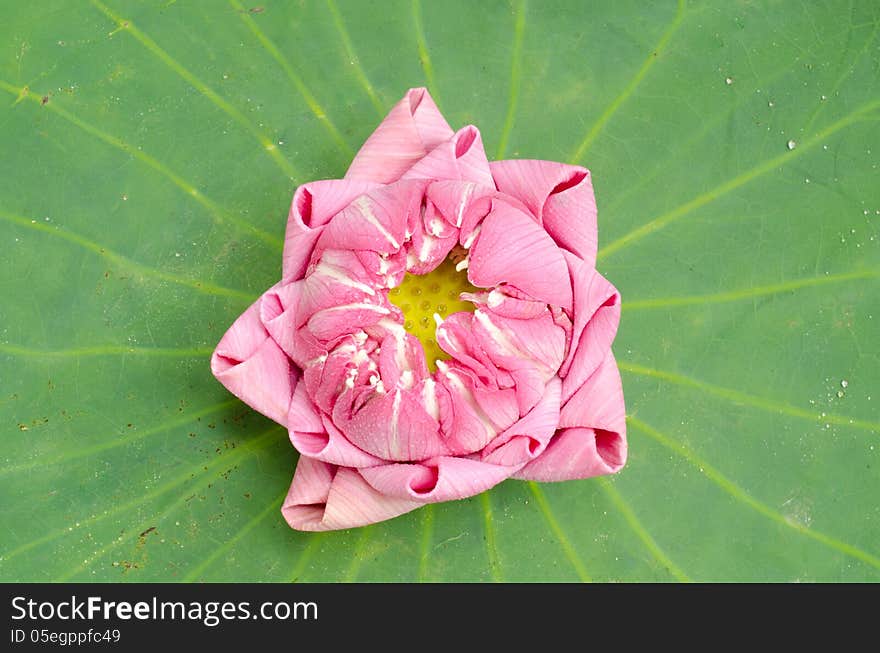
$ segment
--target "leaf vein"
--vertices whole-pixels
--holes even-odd
[[[525,32],[527,4],[525,0],[521,0],[517,6],[514,29],[514,34],[511,58],[508,106],[495,159],[502,159],[505,154],[508,142],[515,120],[521,85],[522,47]]]
[[[666,30],[634,76],[621,92],[606,108],[589,130],[569,160],[573,164],[579,163],[603,128],[632,94],[659,58],[680,26],[685,16],[686,0],[679,0],[676,13]]]
[[[573,566],[581,581],[589,584],[592,580],[583,562],[580,557],[556,519],[547,499],[539,485],[533,481],[529,481],[528,486],[536,501],[544,517],[559,543],[566,557]]]
[[[191,288],[203,294],[229,297],[250,302],[255,300],[256,296],[247,292],[181,276],[139,263],[113,251],[85,237],[65,229],[49,226],[35,220],[31,220],[15,214],[0,210],[0,219],[19,226],[48,234],[79,246],[118,266],[125,268],[135,274],[160,280]]]
[[[117,29],[113,32],[124,31],[130,34],[150,52],[212,103],[229,116],[257,140],[262,149],[291,180],[295,180],[299,175],[292,165],[278,149],[276,145],[255,126],[236,108],[198,78],[147,35],[135,26],[133,22],[122,18],[99,0],[89,0],[93,5],[117,25]]]
[[[629,416],[626,420],[640,431],[668,449],[679,455],[695,467],[701,470],[706,476],[728,494],[770,520],[787,527],[836,551],[865,563],[880,570],[880,558],[848,543],[810,528],[787,518],[767,505],[753,497],[686,446],[665,435],[639,419]]]

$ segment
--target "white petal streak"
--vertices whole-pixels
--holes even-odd
[[[322,260],[315,269],[314,274],[319,274],[332,279],[343,285],[357,289],[369,295],[374,296],[376,291],[368,285],[357,281],[348,275],[345,270]]]
[[[352,310],[372,310],[385,315],[390,313],[389,309],[383,307],[378,305],[360,302],[362,303],[353,303],[329,307],[321,311],[322,313]]]
[[[439,420],[440,416],[438,403],[436,395],[435,381],[429,378],[425,380],[422,390],[422,399],[426,412],[435,420]]]
[[[462,224],[464,211],[468,201],[473,193],[475,186],[473,183],[467,183],[465,187],[457,212],[456,219],[456,227],[460,228]]]
[[[399,419],[401,400],[401,390],[396,390],[392,406],[392,410],[390,430],[390,439],[389,448],[391,452],[397,456],[401,455],[400,447],[399,426]]]
[[[393,236],[379,220],[375,215],[366,196],[362,196],[353,202],[353,206],[357,208],[366,221],[376,228],[388,241],[396,251],[401,246]]]

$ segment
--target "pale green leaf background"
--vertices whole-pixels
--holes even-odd
[[[215,2],[192,0],[3,2],[0,11],[0,430],[0,578],[8,580],[167,581],[675,581],[876,581],[880,575],[880,9],[875,0],[795,1],[394,1]],[[622,368],[629,418],[630,461],[618,477],[541,485],[510,481],[475,499],[437,505],[373,527],[320,535],[292,532],[278,513],[297,459],[283,431],[230,396],[209,373],[209,353],[233,318],[280,275],[280,250],[288,204],[297,183],[342,175],[358,146],[408,87],[426,84],[453,125],[477,124],[491,157],[543,158],[585,164],[593,173],[600,215],[600,270],[620,288],[625,307],[615,349]]]

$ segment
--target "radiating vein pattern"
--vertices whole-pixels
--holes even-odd
[[[43,103],[41,98],[26,86],[19,89],[8,83],[0,80],[0,88],[17,96],[18,100],[27,99],[41,104],[52,112],[102,141],[136,158],[158,172],[208,210],[210,217],[219,224],[229,223],[241,230],[280,250],[282,244],[280,239],[223,210],[194,186],[162,163],[139,148],[135,147],[87,122],[59,106],[57,102]]]
[[[812,411],[793,406],[786,403],[705,382],[679,374],[652,368],[620,360],[619,367],[622,371],[644,376],[653,377],[677,385],[684,386],[740,404],[773,413],[812,421],[816,423],[841,425],[880,433],[880,423],[817,410]]]
[[[158,45],[154,40],[144,33],[129,20],[122,18],[99,0],[91,0],[92,4],[116,24],[118,30],[129,33],[149,51],[181,77],[189,83],[210,101],[252,135],[277,165],[291,180],[296,179],[300,176],[292,165],[280,152],[276,144],[262,133],[246,116],[194,75],[184,66]]]
[[[26,229],[37,231],[71,243],[94,253],[111,263],[142,277],[150,278],[191,288],[200,293],[234,298],[245,301],[252,301],[256,298],[249,293],[224,287],[207,282],[186,278],[170,272],[136,262],[84,237],[58,226],[50,226],[42,222],[0,210],[0,221],[4,221]]]
[[[294,69],[289,61],[259,27],[252,16],[247,12],[238,0],[229,0],[231,6],[237,10],[242,19],[271,56],[282,68],[293,86],[302,97],[314,115],[321,123],[344,154],[351,156],[354,152],[325,111]]]
[[[755,166],[710,190],[695,197],[689,201],[651,220],[600,249],[598,256],[601,260],[607,257],[680,219],[737,189],[773,171],[808,152],[842,129],[869,118],[870,114],[880,108],[880,99],[865,104],[830,125],[802,143],[791,140],[787,151]]]
[[[703,473],[724,491],[740,502],[772,521],[785,526],[838,552],[856,559],[875,568],[880,569],[880,558],[846,542],[811,529],[798,521],[788,518],[752,496],[689,448],[642,421],[630,416],[627,421],[636,427],[640,433],[646,435],[683,458]]]

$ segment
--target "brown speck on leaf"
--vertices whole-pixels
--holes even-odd
[[[21,431],[25,431],[29,430],[29,428],[26,424],[20,423],[18,426]]]
[[[43,106],[47,104],[48,103],[50,98],[48,97],[50,96],[46,95],[42,97],[40,102]]]
[[[156,530],[156,526],[152,526],[140,533],[139,537],[144,537],[148,534]]]
[[[246,499],[250,499],[251,497],[251,493],[246,492],[245,494],[244,492],[244,496]]]

